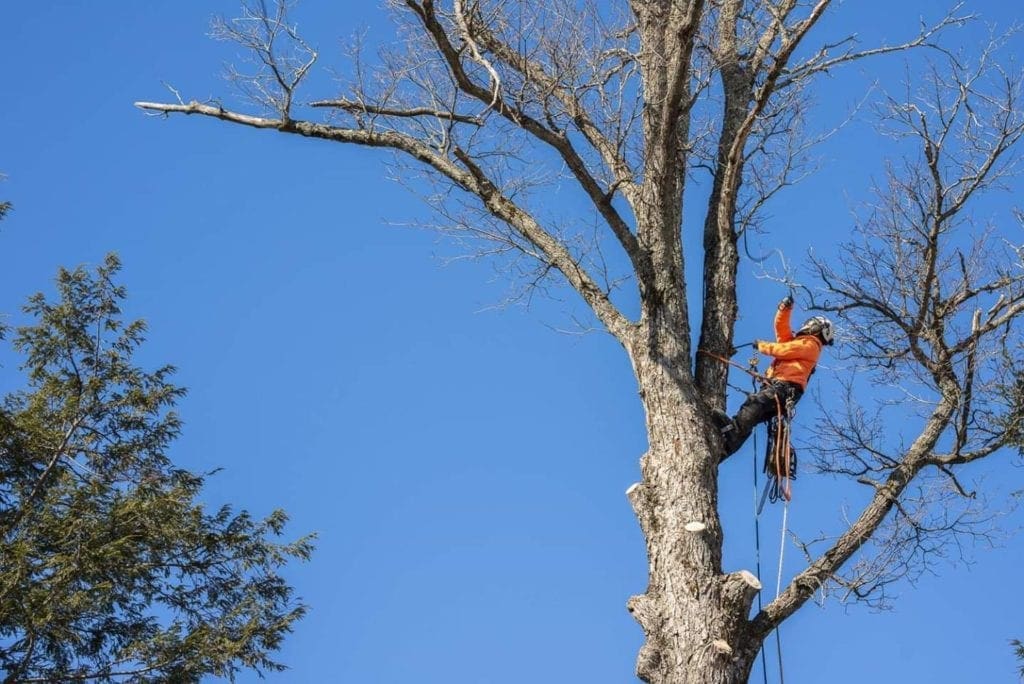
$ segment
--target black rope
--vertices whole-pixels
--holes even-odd
[[[754,499],[755,513],[754,517],[755,537],[755,566],[758,582],[763,584],[761,578],[761,548],[760,539],[759,508],[757,502],[757,494],[759,486],[757,455],[758,451],[757,444],[757,435],[755,430],[753,437],[753,446],[752,459],[754,486]],[[768,684],[767,671],[766,654],[762,644],[760,651],[761,661],[764,684]],[[757,591],[757,604],[759,613],[763,610],[762,591]]]
[[[757,441],[757,431],[754,431],[753,438],[752,464],[754,492],[754,501],[755,561],[755,569],[758,582],[763,584],[761,577],[761,553],[759,511],[757,500],[757,494],[759,485],[757,456],[758,452]],[[764,684],[768,684],[766,654],[763,645],[759,648],[760,654],[763,678]],[[757,604],[759,614],[763,609],[762,591],[757,591]],[[757,378],[752,376],[751,381],[752,392],[757,392]]]
[[[780,634],[778,625],[774,629],[775,633],[777,650],[777,656],[779,668],[779,680],[780,684],[784,684],[784,676]]]

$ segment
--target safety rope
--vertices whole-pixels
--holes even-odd
[[[790,481],[795,477],[795,458],[791,459],[790,430],[790,421],[792,414],[792,401],[787,399],[785,414],[783,410],[782,403],[777,394],[775,398],[777,411],[775,417],[767,424],[767,440],[763,470],[767,476],[766,486],[755,514],[755,524],[759,530],[758,519],[767,497],[774,503],[781,498],[784,502],[775,599],[780,596],[788,518],[788,505],[792,498]],[[784,684],[784,673],[780,630],[777,625],[774,630],[779,672],[779,684]],[[762,668],[767,678],[764,662],[764,650],[762,646]],[[757,456],[756,440],[754,456],[755,464]],[[760,540],[758,535],[757,545],[759,550]]]
[[[755,565],[756,575],[760,584],[761,580],[761,552],[758,496],[759,492],[759,471],[757,437],[756,430],[752,436],[753,442],[752,462],[753,478],[753,502],[755,541]],[[764,684],[768,684],[766,653],[763,646],[759,649],[760,653],[762,672]],[[763,610],[762,592],[758,591],[757,596],[758,614]],[[756,379],[752,379],[752,387],[756,392]]]
[[[782,519],[780,547],[775,600],[779,598],[781,591],[781,587],[785,545],[787,531],[789,499],[787,499],[783,507],[783,515]],[[777,652],[777,657],[779,669],[779,683],[784,684],[784,678],[783,663],[781,641],[779,626],[775,625],[775,636]]]
[[[739,369],[754,378],[763,382],[767,382],[768,378],[754,370],[752,367],[742,365],[730,359],[702,349],[698,349],[697,353],[702,354],[716,360]],[[756,365],[756,363],[751,365]]]

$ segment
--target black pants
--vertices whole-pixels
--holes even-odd
[[[749,395],[734,417],[731,423],[723,433],[727,455],[734,453],[742,446],[759,423],[765,422],[778,415],[779,407],[785,412],[787,403],[797,404],[804,391],[798,384],[786,381],[769,381],[757,392]]]

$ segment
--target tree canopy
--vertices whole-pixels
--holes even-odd
[[[6,674],[5,682],[80,681],[196,681],[205,674],[232,677],[242,669],[275,670],[284,668],[273,656],[287,634],[307,609],[280,572],[290,560],[310,558],[312,537],[280,543],[287,517],[280,509],[261,519],[227,505],[209,511],[200,499],[207,474],[175,467],[167,452],[182,428],[174,407],[185,391],[172,383],[173,365],[146,371],[132,359],[146,337],[143,321],[123,321],[121,307],[127,291],[117,283],[119,260],[111,254],[95,269],[59,270],[55,298],[36,293],[23,309],[34,321],[15,329],[10,339],[23,361],[25,388],[7,395],[0,406],[0,667]]]

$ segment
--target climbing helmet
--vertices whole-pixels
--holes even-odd
[[[796,333],[796,335],[818,335],[826,345],[832,345],[834,340],[834,330],[832,322],[828,318],[821,316],[816,316],[807,320]]]

